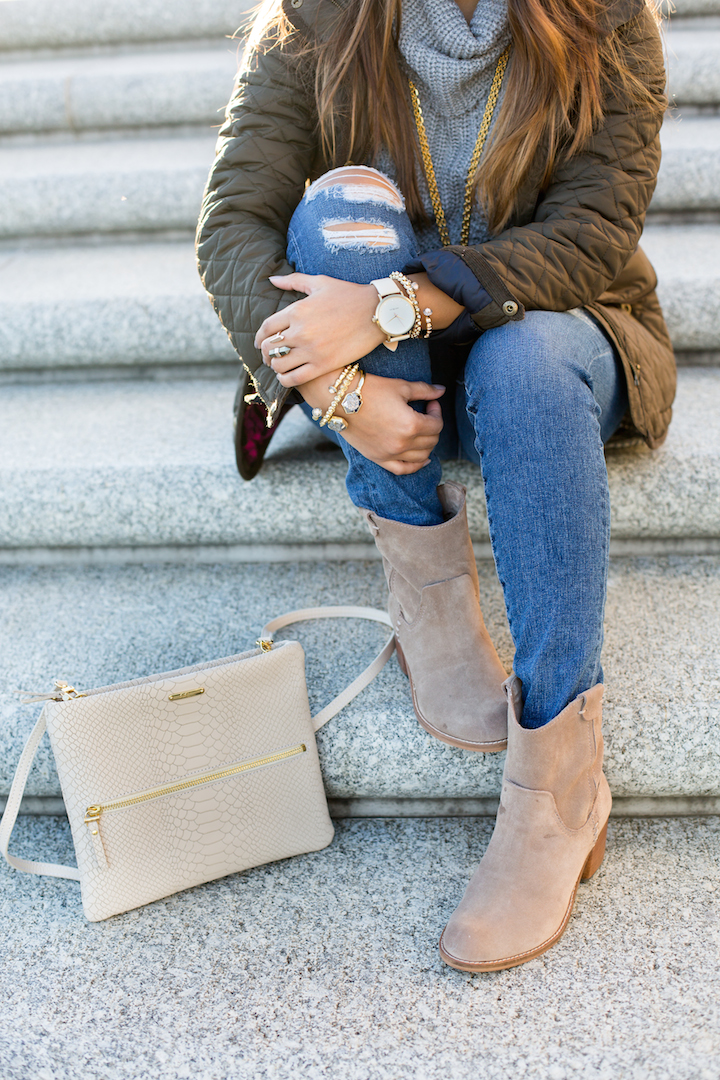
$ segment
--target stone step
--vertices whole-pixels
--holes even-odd
[[[0,248],[0,375],[11,377],[37,372],[133,370],[195,364],[236,363],[236,357],[198,279],[191,240],[79,245],[75,243]],[[692,355],[720,351],[720,225],[648,226],[642,242],[655,264],[659,278],[659,292],[676,350]]]
[[[4,0],[0,5],[0,50],[7,52],[30,50],[54,50],[90,46],[153,42],[180,41],[231,35],[243,24],[255,6],[251,0],[177,0],[170,6],[162,0],[63,0]],[[676,19],[720,16],[720,0],[661,0],[662,9]]]
[[[299,410],[285,420],[273,442],[261,474],[248,485],[236,473],[232,444],[231,408],[235,382],[221,379],[159,382],[107,381],[3,387],[3,422],[0,433],[0,560],[57,561],[68,558],[150,558],[197,559],[197,546],[210,550],[202,559],[258,559],[325,556],[326,545],[371,544],[367,529],[344,492],[345,460]],[[643,447],[608,450],[614,538],[622,550],[713,550],[720,533],[720,370],[682,368],[673,422],[666,443],[654,453]],[[477,468],[467,462],[447,462],[444,473],[469,487],[468,513],[474,540],[487,544],[487,520]],[[143,548],[142,557],[127,549]]]
[[[572,917],[561,941],[538,960],[494,975],[463,975],[444,966],[438,956],[437,941],[490,839],[490,821],[339,822],[334,843],[325,851],[251,870],[175,896],[99,925],[84,923],[77,883],[23,875],[0,865],[6,962],[0,975],[4,1022],[2,1040],[7,1080],[64,1076],[163,1080],[270,1077],[274,1080],[317,1080],[324,1075],[351,1080],[497,1080],[526,1076],[536,1080],[607,1080],[612,1077],[663,1080],[712,1080],[720,1071],[717,1007],[720,833],[717,820],[611,821],[605,862],[592,881],[581,883]],[[20,819],[15,847],[39,860],[74,855],[67,821]]]
[[[7,52],[23,50],[56,50],[63,48],[134,43],[178,41],[232,35],[247,18],[254,5],[252,0],[175,0],[171,5],[163,0],[41,0],[4,0],[0,5],[0,49]]]
[[[129,52],[114,50],[5,61],[0,70],[0,133],[43,133],[43,139],[50,132],[78,132],[87,129],[126,129],[185,124],[218,124],[231,91],[237,64],[238,43],[227,40],[209,43],[182,43],[183,47],[167,45]]]
[[[195,229],[207,175],[215,153],[216,134],[209,130],[177,137],[142,139],[114,139],[65,143],[0,148],[0,237],[12,235],[67,234],[153,230]]]
[[[696,225],[647,226],[641,242],[658,275],[658,293],[676,352],[687,352],[691,358],[693,351],[719,351],[720,344],[720,226],[712,224]]]
[[[191,240],[178,242],[46,247],[24,250],[0,249],[0,371],[57,368],[88,368],[152,364],[161,365],[236,360],[236,356],[204,292],[197,273]]]
[[[150,230],[195,229],[204,186],[215,153],[216,133],[199,131],[179,137],[88,139],[59,143],[49,139],[42,145],[6,145],[0,149],[0,238]],[[670,118],[664,127],[662,164],[653,209],[672,212],[720,210],[720,117],[695,117],[683,119]]]
[[[21,53],[6,61],[0,69],[0,135],[79,131],[206,123],[217,124],[230,94],[238,60],[239,42],[221,38],[216,41],[162,43],[141,48],[99,46],[83,51],[62,51],[37,58]],[[667,34],[670,93],[675,105],[710,106],[720,103],[720,25],[708,20],[682,20],[670,23]]]
[[[689,18],[693,19],[708,18],[714,18],[720,15],[720,0],[658,0],[658,7],[666,18],[671,18],[671,20]]]
[[[672,103],[681,106],[717,106],[720,102],[720,17],[701,19],[671,19],[665,29],[667,46],[666,59],[668,71],[669,95]]]
[[[656,190],[651,203],[650,212],[720,211],[720,116],[676,116],[671,115],[664,123],[662,133],[662,161]],[[720,86],[720,49],[715,58],[715,69],[719,74]]]
[[[266,619],[295,608],[341,602],[384,607],[386,586],[379,561],[194,566],[0,567],[0,716],[0,794],[5,793],[38,708],[19,705],[14,689],[45,691],[59,677],[82,689],[164,671],[252,648]],[[620,809],[625,801],[661,799],[664,807],[699,799],[720,802],[720,674],[716,660],[720,646],[720,557],[615,558],[611,564],[603,661],[606,687],[606,772]],[[446,746],[425,733],[414,717],[406,679],[392,658],[377,680],[317,735],[326,786],[342,813],[362,813],[362,802],[385,802],[386,812],[403,814],[403,801],[411,800],[416,814],[426,800],[489,800],[498,796],[504,754],[479,755]],[[299,638],[305,648],[311,708],[317,710],[355,676],[378,650],[386,630],[370,623],[326,620],[287,629],[282,636]],[[480,560],[481,597],[487,624],[507,669],[511,669],[513,652],[499,584],[491,560]],[[32,797],[60,795],[47,739],[27,789]]]

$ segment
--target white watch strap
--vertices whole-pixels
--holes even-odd
[[[370,282],[376,289],[381,299],[389,295],[398,294],[403,295],[401,289],[395,280],[387,277],[382,279],[376,279]]]

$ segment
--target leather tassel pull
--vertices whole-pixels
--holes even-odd
[[[98,866],[102,869],[108,869],[108,864],[101,833],[100,826],[100,809],[95,807],[90,807],[86,813],[85,820],[85,824],[89,831],[90,836]],[[97,809],[98,813],[92,813]]]

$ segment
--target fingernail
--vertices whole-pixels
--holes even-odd
[[[444,385],[440,384],[432,384],[433,388],[436,389],[441,390],[445,390],[446,388]]]

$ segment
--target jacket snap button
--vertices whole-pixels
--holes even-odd
[[[513,301],[506,301],[503,305],[503,312],[508,316],[512,316],[516,314],[518,310],[518,304]]]
[[[296,9],[301,7],[303,3],[303,0],[291,0],[291,6]]]

